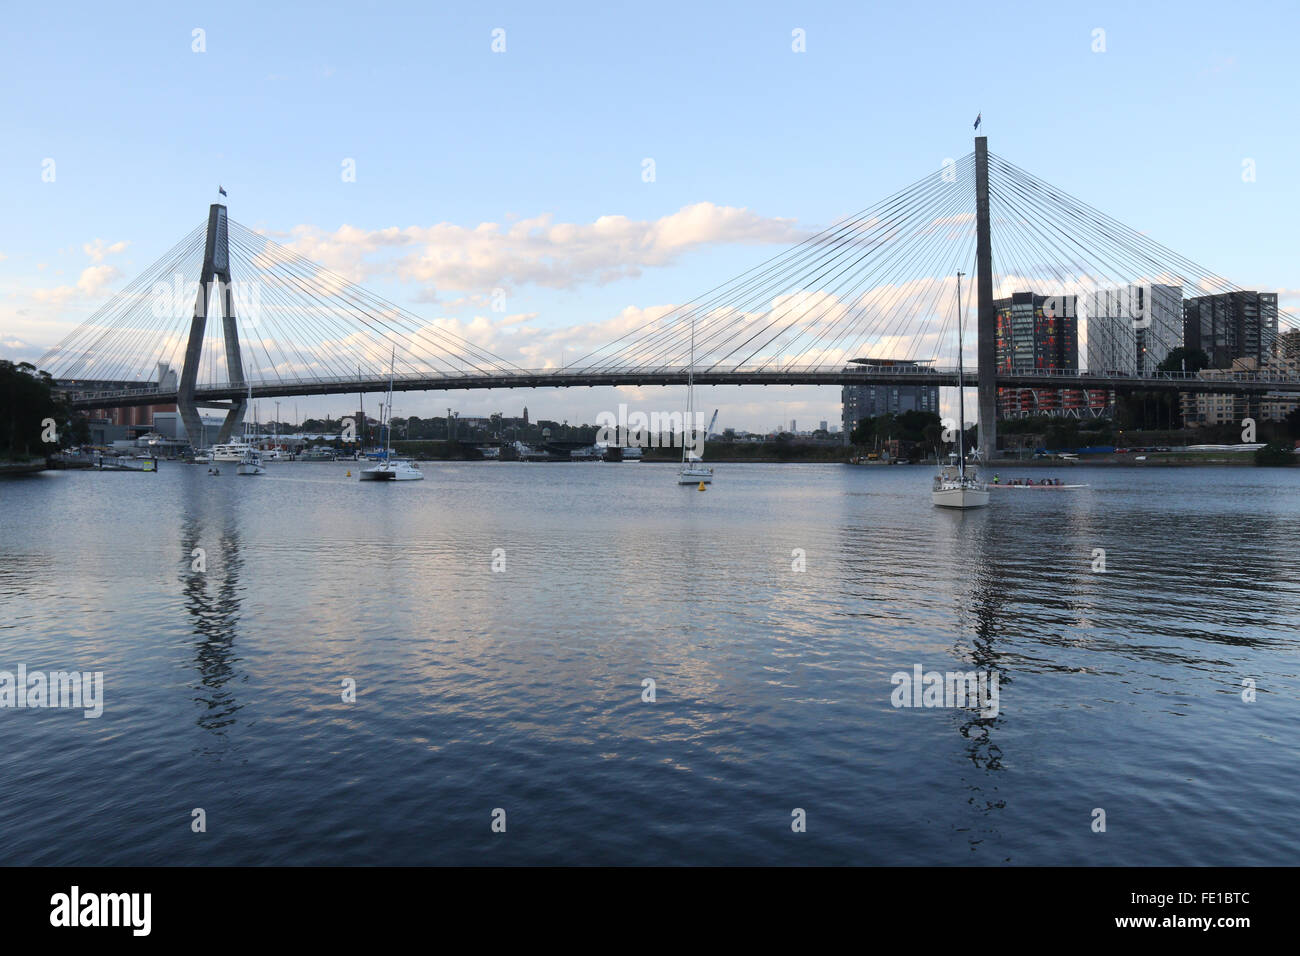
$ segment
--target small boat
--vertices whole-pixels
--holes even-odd
[[[690,349],[690,359],[688,367],[688,389],[686,415],[684,421],[682,462],[679,470],[678,485],[702,485],[711,484],[714,469],[704,466],[701,457],[691,453],[690,448],[694,441],[694,394],[693,375],[695,328],[694,312],[692,311]]]
[[[156,457],[148,456],[127,457],[123,456],[110,456],[98,455],[95,465],[99,470],[156,473],[158,465]]]
[[[1036,483],[1031,485],[1025,484],[1012,484],[994,483],[987,486],[989,489],[994,488],[1018,490],[1073,490],[1090,487],[1087,483],[1079,484],[1063,484],[1057,485]]]
[[[950,465],[941,469],[939,474],[935,476],[932,489],[932,503],[937,506],[961,509],[966,509],[987,506],[990,499],[988,486],[977,478],[974,467],[966,467],[960,461],[956,466]]]
[[[253,444],[249,442],[250,433],[249,424],[245,421],[243,425],[244,434],[242,439],[227,443],[214,445],[209,454],[209,463],[214,464],[220,462],[237,464],[243,462],[250,453],[256,454],[256,450]],[[248,403],[252,404],[251,365],[247,380],[248,388]]]
[[[684,457],[679,473],[678,484],[710,484],[713,476],[713,469],[703,466],[700,459],[694,456]]]
[[[965,509],[987,506],[990,499],[986,484],[979,480],[973,465],[968,468],[964,446],[964,398],[962,352],[963,348],[962,335],[961,280],[963,273],[957,272],[957,335],[959,415],[957,424],[958,448],[956,463],[942,467],[934,479],[931,496],[933,505],[946,508]]]
[[[396,459],[380,463],[362,470],[359,475],[359,481],[389,481],[420,480],[425,477],[422,472],[409,461],[400,459]]]
[[[214,445],[210,451],[208,459],[210,463],[238,463],[253,447],[245,441],[237,441],[228,443]]]
[[[261,475],[265,473],[265,469],[262,463],[261,456],[255,451],[249,450],[236,466],[236,474],[249,476],[254,475]]]
[[[253,476],[265,474],[262,457],[257,448],[250,444],[241,457],[236,468],[236,475]],[[254,436],[259,431],[258,427],[255,408],[254,415]],[[249,399],[251,403],[251,373],[250,371]]]
[[[408,460],[391,458],[392,395],[393,387],[393,360],[390,359],[390,385],[387,404],[387,423],[384,456],[384,460],[368,468],[362,469],[359,474],[359,481],[394,481],[421,480],[426,476]]]

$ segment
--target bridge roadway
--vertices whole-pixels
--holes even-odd
[[[1282,391],[1300,393],[1300,372],[1287,376],[1249,372],[1215,372],[1223,378],[1208,378],[1196,373],[1158,373],[1154,376],[1112,375],[1087,371],[1043,371],[998,373],[997,386],[1018,388],[1131,389],[1208,393],[1255,394]],[[685,385],[688,373],[685,367],[668,367],[651,370],[633,369],[624,370],[548,369],[433,375],[421,373],[396,376],[392,386],[395,391]],[[813,368],[696,370],[694,379],[697,385],[817,385],[876,384],[957,386],[958,376],[955,367],[899,370],[883,367],[859,370]],[[76,409],[82,410],[176,403],[178,393],[148,384],[62,381],[57,383]],[[252,385],[253,398],[385,392],[389,386],[388,376],[372,378],[283,378]],[[248,387],[240,382],[197,388],[196,397],[200,402],[236,400],[248,394]],[[963,373],[966,387],[977,387],[978,373],[972,369]]]

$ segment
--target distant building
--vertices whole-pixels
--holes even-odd
[[[174,403],[154,405],[130,406],[106,409],[100,413],[103,421],[116,426],[124,426],[131,429],[147,428],[151,426],[156,413],[175,411],[177,407]],[[172,370],[169,363],[159,361],[154,379],[159,390],[168,391],[177,389],[177,373]]]
[[[843,441],[847,444],[851,432],[862,419],[890,413],[895,414],[914,410],[939,414],[939,385],[905,383],[866,383],[842,386],[842,427]],[[865,373],[873,369],[901,367],[911,371],[926,371],[926,363],[908,360],[878,359],[855,359],[844,371]]]
[[[224,423],[224,416],[219,417],[203,415],[200,418],[204,433],[197,444],[187,433],[180,411],[169,411],[154,414],[151,424],[151,431],[168,439],[188,442],[193,446],[199,448],[208,448],[217,443],[217,438]]]
[[[1300,405],[1300,393],[1274,391],[1261,394],[1199,393],[1181,393],[1181,401],[1184,423],[1189,428],[1228,424],[1239,424],[1247,417],[1260,421],[1280,422]],[[1292,371],[1292,364],[1284,357],[1272,357],[1262,364],[1252,357],[1234,359],[1230,369],[1207,369],[1201,372],[1203,379],[1228,378],[1239,372],[1273,371],[1280,375]]]
[[[1076,296],[1047,296],[1029,292],[1018,292],[1009,297],[994,300],[996,331],[996,367],[999,373],[1057,370],[1075,372],[1078,368],[1078,305]],[[1036,387],[998,387],[997,392],[998,417],[1023,417],[1033,415],[1099,415],[1111,404],[1108,390]]]
[[[1087,334],[1087,367],[1090,371],[1147,376],[1153,374],[1172,351],[1183,344],[1183,306],[1181,285],[1139,284],[1093,292],[1086,297],[1084,311]]]
[[[1214,378],[1217,372],[1226,377],[1234,372],[1247,372],[1278,368],[1278,363],[1286,361],[1285,356],[1274,356],[1274,346],[1278,341],[1278,302],[1276,294],[1242,290],[1190,298],[1183,302],[1184,345],[1189,349],[1199,349],[1209,357],[1209,367],[1201,373],[1203,377]],[[1185,426],[1195,427],[1239,422],[1247,416],[1259,420],[1281,420],[1296,404],[1284,394],[1264,395],[1206,394],[1182,393],[1181,400]]]
[[[1200,349],[1210,358],[1210,368],[1230,369],[1236,359],[1249,358],[1263,364],[1267,361],[1278,334],[1278,294],[1243,290],[1186,299],[1183,304],[1184,345],[1189,349]]]

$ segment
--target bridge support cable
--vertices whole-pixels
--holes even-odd
[[[108,381],[132,381],[145,372],[153,373],[153,365],[174,350],[185,318],[156,307],[155,289],[179,270],[196,271],[202,257],[206,226],[204,222],[149,266],[132,281],[40,358],[38,365],[57,379],[88,379]],[[147,339],[148,349],[141,345]]]
[[[684,366],[688,355],[691,318],[695,320],[697,368],[707,372],[750,368],[757,371],[803,367],[834,368],[887,340],[906,342],[908,351],[934,336],[935,320],[942,322],[943,309],[935,310],[956,268],[970,257],[959,247],[973,247],[971,180],[974,159],[970,155],[874,205],[841,221],[693,301],[631,331],[605,348],[578,359],[574,365],[599,372]]]
[[[286,323],[297,322],[299,329],[335,348],[347,340],[348,347],[337,352],[336,358],[355,372],[357,346],[364,347],[363,365],[367,360],[375,371],[385,372],[393,349],[408,374],[427,374],[431,367],[452,375],[489,371],[503,374],[522,371],[519,367],[464,338],[425,321],[267,237],[234,223],[232,227],[251,272],[264,278],[282,297],[297,308],[282,315]]]
[[[388,376],[390,357],[398,372],[397,390],[482,387],[679,382],[694,343],[695,374],[722,384],[856,381],[856,359],[955,365],[954,318],[955,272],[974,275],[981,420],[993,418],[991,397],[1006,381],[1030,389],[1038,369],[1003,369],[995,385],[995,301],[1023,291],[1054,299],[1053,308],[1077,308],[1077,338],[1100,356],[1127,357],[1111,378],[1132,383],[1134,354],[1156,334],[1182,341],[1182,315],[1167,307],[1160,330],[1135,339],[1143,315],[1127,291],[1138,286],[1178,286],[1181,296],[1242,291],[1240,287],[989,151],[981,136],[975,151],[814,234],[697,297],[662,313],[557,370],[525,370],[439,323],[424,320],[265,235],[222,216],[220,247],[227,252],[223,268],[211,261],[210,222],[197,227],[43,356],[40,365],[58,380],[85,383],[85,391],[121,391],[139,405],[162,363],[177,371],[190,404],[204,395],[239,405],[247,373],[258,394],[334,394],[370,388]],[[1279,309],[1276,337],[1271,326],[1261,331],[1275,362],[1284,356],[1293,372],[1300,366],[1300,317]],[[213,274],[221,281],[222,322],[205,323]],[[860,371],[882,381],[901,368]]]
[[[226,217],[225,206],[213,205],[221,214],[216,236],[210,239],[211,215],[42,356],[39,365],[57,380],[128,391],[157,386],[160,363],[169,366],[189,394],[244,384],[246,362],[253,370],[253,382],[282,384],[386,378],[393,355],[400,374],[422,380],[456,380],[485,374],[506,378],[528,374],[522,368],[436,323],[426,321],[309,260],[289,248]],[[223,309],[222,322],[205,322],[214,291]]]

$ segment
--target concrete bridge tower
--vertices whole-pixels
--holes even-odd
[[[990,462],[996,455],[997,388],[996,383],[996,318],[993,301],[987,137],[980,136],[975,139],[976,235],[977,308],[978,430],[981,461]]]
[[[198,411],[198,406],[227,409],[227,413],[218,435],[218,443],[226,443],[242,423],[247,407],[247,399],[243,397],[227,402],[206,401],[199,403],[194,399],[213,280],[217,280],[217,291],[221,309],[228,378],[232,384],[241,385],[245,383],[231,284],[227,210],[223,204],[212,204],[210,208],[203,262],[183,367],[179,382],[177,405],[191,445],[197,449],[204,443],[202,421]]]

